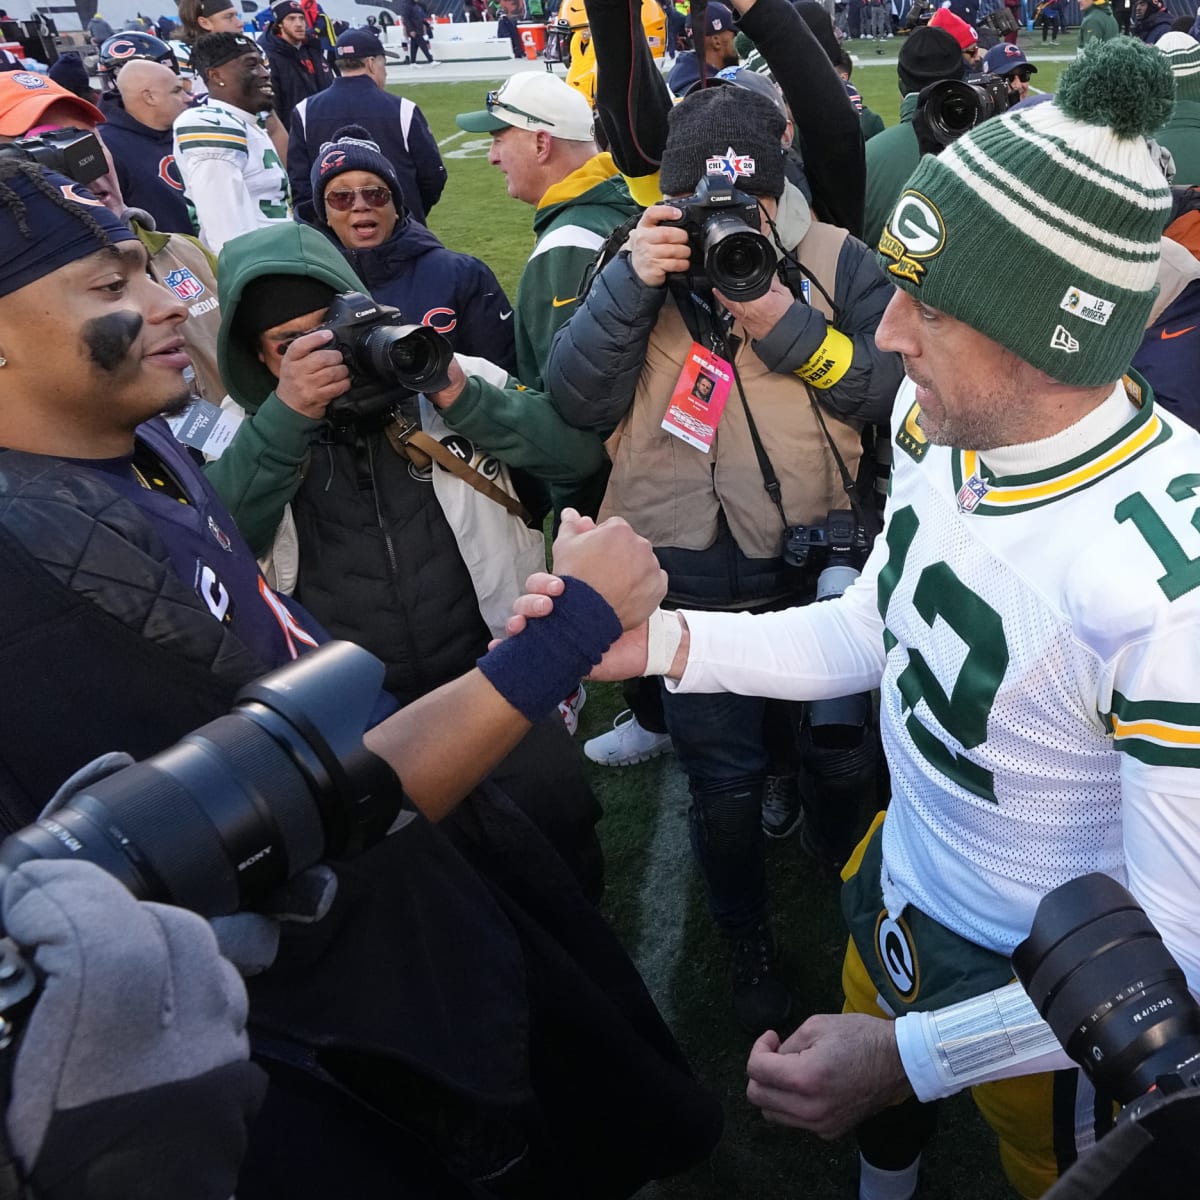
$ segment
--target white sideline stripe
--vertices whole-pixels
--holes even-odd
[[[674,1028],[677,1016],[674,1005],[674,975],[682,959],[684,933],[693,871],[688,829],[687,809],[690,802],[685,775],[676,765],[665,773],[658,804],[657,818],[650,842],[645,872],[638,897],[640,935],[633,958],[667,1025]]]
[[[455,133],[448,136],[437,143],[438,147],[441,148],[465,136],[466,132],[465,130],[460,130]]]

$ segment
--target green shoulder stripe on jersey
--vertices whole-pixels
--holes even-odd
[[[235,150],[248,154],[248,144],[245,135],[231,131],[227,132],[212,128],[196,128],[192,129],[180,129],[177,133],[177,141],[181,151],[189,149],[206,147]]]
[[[1042,471],[1003,477],[993,474],[977,451],[956,451],[951,456],[953,486],[958,493],[968,480],[976,498],[967,509],[974,514],[985,515],[1025,512],[1087,489],[1130,463],[1171,436],[1171,430],[1156,413],[1150,388],[1138,377],[1128,380],[1126,386],[1131,398],[1136,395],[1142,402],[1130,421],[1107,439],[1084,454]]]
[[[1153,700],[1133,701],[1114,691],[1111,712],[1101,715],[1114,734],[1114,748],[1150,765],[1170,765],[1200,769],[1200,704]]]

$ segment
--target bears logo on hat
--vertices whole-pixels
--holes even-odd
[[[320,175],[323,176],[329,172],[335,170],[339,170],[345,165],[346,159],[346,155],[344,151],[334,150],[325,154],[320,161]]]

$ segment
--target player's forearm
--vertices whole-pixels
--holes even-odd
[[[839,600],[768,614],[684,612],[687,633],[673,661],[667,688],[684,692],[723,691],[778,699],[811,700],[837,697],[878,687],[884,667],[883,626],[874,605],[874,581],[861,580]]]
[[[429,820],[440,821],[516,746],[532,723],[502,697],[480,670],[476,669],[412,703],[365,734],[366,747],[389,763],[400,779],[407,795]]]

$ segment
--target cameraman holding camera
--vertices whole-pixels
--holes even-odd
[[[435,826],[596,660],[624,623],[635,625],[662,594],[661,574],[647,544],[619,521],[597,528],[568,514],[555,554],[575,578],[562,596],[569,610],[546,635],[498,647],[467,674],[373,725],[362,739],[403,780],[407,822],[366,854],[332,866],[332,904],[279,931],[274,964],[249,982],[251,1039],[272,1080],[237,1187],[239,1197],[473,1197],[524,1187],[530,1192],[614,1198],[695,1161],[716,1141],[720,1112],[694,1082],[628,960],[553,852],[495,788],[469,798],[453,831]],[[227,712],[236,693],[266,670],[292,661],[326,637],[307,612],[267,587],[217,495],[156,415],[186,399],[181,301],[146,275],[146,254],[132,232],[82,189],[25,161],[0,161],[0,547],[0,608],[8,635],[0,650],[0,800],[7,829],[29,823],[70,773],[117,746],[145,758]],[[57,1048],[91,1052],[76,1076],[56,1071],[49,1056],[33,1063],[51,1074],[9,1109],[36,1154],[41,1126],[28,1122],[59,1102],[78,1110],[106,1084],[142,1069],[144,1046],[102,1036],[111,1028],[75,1003],[55,1009],[52,987],[36,1003],[33,1021],[59,1013],[46,1037]],[[182,1147],[211,1137],[210,1159],[229,1155],[246,1096],[226,1087],[215,1115],[197,1105],[176,1130]],[[169,1014],[181,1025],[171,1082],[205,1069],[204,1047],[188,1036],[189,1002],[212,995],[205,978],[185,976]],[[240,1056],[236,990],[229,989],[228,1036],[207,1060],[213,1069]],[[153,1167],[134,1143],[118,1142],[127,1172],[141,1167],[147,1195],[182,1195],[170,1185],[155,1193]],[[151,1008],[162,993],[142,968],[125,982]],[[228,797],[223,786],[200,789],[195,803],[217,811]],[[272,819],[295,820],[287,805],[313,802],[290,794],[273,800]],[[200,1193],[210,1200],[231,1194],[228,1172]],[[171,1161],[184,1150],[162,1138],[153,1152]],[[27,926],[12,931],[34,947],[45,939]],[[157,819],[165,843],[183,831]],[[67,996],[80,995],[77,972],[66,977]],[[374,720],[395,706],[378,694]],[[89,1153],[77,1128],[71,1150]],[[123,1016],[121,994],[107,1000]]]
[[[331,241],[310,227],[291,223],[232,240],[222,252],[219,271],[222,321],[218,352],[229,394],[249,415],[231,449],[206,471],[254,551],[268,549],[289,502],[295,518],[296,544],[286,561],[277,550],[274,567],[295,580],[293,595],[333,634],[366,647],[386,664],[385,688],[404,705],[468,670],[499,633],[527,575],[545,568],[543,534],[527,525],[508,467],[441,420],[433,400],[415,391],[435,393],[463,374],[456,362],[411,389],[391,371],[353,380],[343,357],[354,331],[329,346],[329,332],[316,333],[337,293],[365,293],[363,285]],[[586,894],[598,899],[602,886],[602,858],[594,827],[600,811],[561,719],[541,720],[492,777],[541,829],[577,873]],[[461,359],[495,387],[508,384],[504,370],[482,360]],[[329,154],[355,161],[345,148]]]
[[[830,510],[841,507],[861,455],[860,427],[886,412],[902,374],[898,357],[876,349],[873,332],[889,296],[886,280],[867,248],[839,229],[815,221],[799,190],[785,180],[781,144],[786,120],[769,99],[740,88],[727,86],[696,91],[672,110],[659,178],[668,202],[648,208],[621,254],[603,269],[572,319],[556,336],[547,372],[548,391],[566,419],[578,427],[611,433],[612,473],[601,512],[622,515],[649,538],[670,578],[670,602],[716,609],[768,609],[810,594],[815,579],[795,579],[784,566],[783,549],[789,527],[823,525]],[[729,940],[734,1010],[742,1024],[759,1031],[786,1020],[791,1000],[776,972],[777,952],[768,921],[761,808],[768,763],[762,700],[665,696],[667,725],[690,783],[692,844],[708,886],[711,914]],[[715,394],[706,406],[707,434],[694,441],[695,423],[672,398],[690,390],[698,366],[723,381],[720,409]],[[731,280],[712,280],[702,243],[711,238],[710,221],[729,222]],[[737,220],[689,192],[731,187]],[[755,273],[755,296],[737,300],[747,265]]]

